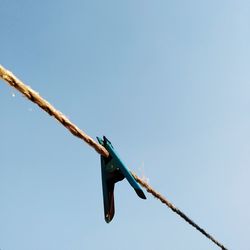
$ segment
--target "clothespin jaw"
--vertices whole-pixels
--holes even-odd
[[[101,156],[101,160],[102,182],[103,195],[104,209],[105,220],[108,224],[112,219],[115,213],[114,200],[114,189],[115,183],[122,180],[126,178],[130,184],[135,190],[138,196],[143,199],[146,199],[146,197],[139,185],[121,160],[118,155],[115,151],[110,141],[104,136],[103,139],[96,137],[99,143],[106,148],[109,153],[109,157],[107,158]]]

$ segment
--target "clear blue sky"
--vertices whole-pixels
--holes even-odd
[[[250,176],[250,113],[250,2],[242,0],[178,1],[118,0],[99,1],[67,0],[59,1],[1,0],[0,15],[1,31],[0,40],[1,56],[0,64],[9,69],[49,101],[92,137],[105,135],[110,139],[128,167],[140,175],[149,178],[150,184],[230,249],[244,250],[249,248],[250,216],[249,182]],[[0,85],[0,153],[0,250],[7,250],[118,250],[136,249],[209,250],[218,248],[167,208],[149,195],[146,201],[139,199],[126,181],[117,184],[115,193],[116,213],[113,221],[109,224],[105,223],[103,216],[100,163],[99,156],[83,142],[74,137],[53,119],[2,81]]]

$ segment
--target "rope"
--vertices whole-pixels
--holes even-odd
[[[202,228],[199,226],[194,222],[186,215],[176,207],[163,196],[155,190],[149,185],[144,181],[138,177],[135,173],[132,173],[132,174],[138,183],[140,183],[147,191],[147,192],[151,193],[154,197],[158,199],[164,204],[169,207],[172,211],[176,213],[186,221],[192,226],[202,233],[205,236],[213,242],[222,249],[225,250],[227,250],[228,249],[224,246],[213,237],[209,234]]]
[[[75,125],[64,115],[59,111],[54,108],[49,102],[45,100],[36,92],[28,86],[26,85],[10,72],[0,65],[0,77],[10,85],[16,89],[20,92],[31,101],[36,104],[46,112],[57,120],[65,127],[75,136],[83,140],[90,146],[96,150],[97,152],[107,158],[109,155],[108,151],[101,145],[96,142],[89,136]],[[138,183],[142,185],[146,189],[148,193],[152,194],[154,197],[158,199],[186,221],[192,226],[213,242],[223,250],[227,250],[227,248],[220,243],[203,229],[194,222],[186,215],[176,207],[163,196],[155,190],[143,180],[136,175],[135,173],[131,172],[131,173]]]
[[[45,100],[36,92],[17,78],[9,71],[5,69],[0,64],[0,77],[4,80],[10,85],[16,89],[29,99],[31,101],[38,105],[41,108],[50,115],[54,117],[56,119],[65,127],[75,136],[79,138],[84,140],[87,144],[94,148],[98,153],[106,157],[108,157],[109,154],[107,150],[102,146],[98,143],[97,143],[89,136],[75,125],[64,115],[59,111],[54,108],[50,103]]]

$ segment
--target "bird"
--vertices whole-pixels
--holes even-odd
[[[103,138],[97,137],[98,142],[109,152],[109,156],[105,157],[101,155],[101,170],[102,184],[103,198],[104,212],[104,216],[106,223],[110,223],[113,218],[115,213],[114,196],[114,188],[116,183],[124,179],[128,179],[127,180],[134,189],[138,196],[143,199],[147,199],[143,191],[132,175],[128,169],[122,161],[114,149],[113,145],[104,135]]]

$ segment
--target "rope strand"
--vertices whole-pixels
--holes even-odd
[[[209,234],[202,228],[199,226],[194,222],[186,215],[176,207],[163,196],[158,192],[156,191],[149,185],[144,181],[138,177],[135,173],[132,173],[132,174],[138,183],[140,183],[147,191],[147,192],[151,193],[154,197],[158,199],[164,204],[170,208],[170,209],[181,217],[186,221],[192,226],[202,233],[205,236],[213,242],[222,249],[225,250],[227,250],[227,248],[220,243],[213,237]]]
[[[83,140],[90,146],[96,150],[97,152],[107,158],[109,155],[108,151],[101,145],[96,142],[89,136],[75,125],[64,115],[59,111],[54,108],[49,102],[44,99],[36,92],[28,86],[26,85],[10,72],[0,65],[0,77],[10,85],[16,89],[20,92],[31,101],[36,104],[47,113],[52,116],[71,132],[75,136]],[[146,189],[148,193],[152,194],[155,198],[159,199],[162,203],[169,207],[170,209],[181,217],[205,236],[213,242],[223,250],[228,250],[225,247],[209,234],[202,228],[200,227],[181,211],[170,202],[166,198],[156,191],[144,181],[135,174],[136,173],[131,172],[131,173],[139,184],[140,184]]]
[[[87,144],[93,148],[100,154],[106,157],[108,157],[109,153],[108,152],[104,147],[97,143],[89,136],[75,125],[64,115],[59,111],[54,108],[49,102],[45,100],[36,92],[28,86],[26,85],[16,77],[9,71],[5,69],[0,64],[0,77],[4,80],[11,86],[18,90],[20,92],[31,101],[36,104],[42,109],[57,120],[65,127],[74,135],[79,138],[84,140]]]

